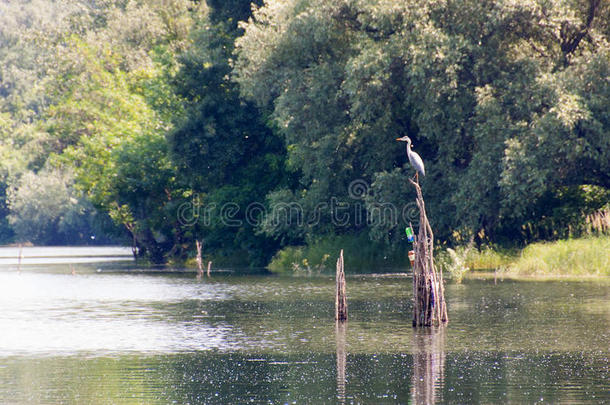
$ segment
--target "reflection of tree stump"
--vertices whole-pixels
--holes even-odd
[[[21,273],[21,262],[23,258],[23,254],[22,249],[23,251],[23,245],[21,244],[19,244],[18,262],[18,272]]]
[[[336,348],[336,357],[337,379],[337,398],[340,404],[344,404],[346,397],[346,362],[347,358],[346,345],[346,336],[347,322],[336,322],[335,326]]]
[[[413,343],[413,364],[412,393],[413,403],[420,404],[434,404],[442,401],[442,396],[437,398],[437,388],[444,380],[445,351],[444,350],[444,328],[439,329],[425,330],[418,331],[414,334]]]
[[[413,271],[414,307],[413,322],[413,326],[424,326],[439,325],[448,321],[447,310],[444,295],[444,284],[442,272],[438,273],[434,264],[433,251],[434,236],[426,214],[424,201],[419,183],[409,179],[416,189],[417,195],[416,202],[420,212],[420,216],[419,229],[414,248],[415,254],[415,261]]]
[[[336,294],[335,298],[336,320],[335,327],[336,347],[337,387],[337,398],[340,404],[345,403],[346,367],[346,362],[347,356],[346,349],[347,309],[346,284],[344,266],[343,250],[341,250],[336,267]]]
[[[340,255],[337,261],[336,272],[336,321],[343,321],[347,320],[347,313],[346,283],[345,278],[344,267],[343,250],[341,250]]]

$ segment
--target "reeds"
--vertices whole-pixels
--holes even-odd
[[[553,242],[535,243],[528,246],[523,250],[521,255],[508,267],[508,272],[523,275],[561,275],[584,276],[610,276],[610,236],[600,236],[563,240]]]
[[[591,235],[595,235],[610,234],[610,208],[598,211],[588,215],[585,217],[585,221],[584,230],[586,234]]]

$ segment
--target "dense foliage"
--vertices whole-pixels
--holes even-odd
[[[348,237],[356,241],[376,240],[376,246],[398,246],[405,224],[414,219],[413,192],[406,178],[413,173],[398,135],[409,134],[427,166],[422,185],[436,236],[449,242],[471,240],[509,244],[571,236],[586,228],[586,216],[610,207],[610,3],[601,0],[433,1],[338,0],[270,0],[251,5],[249,0],[216,1],[166,0],[30,0],[19,2],[0,1],[0,242],[69,243],[108,242],[108,237],[136,245],[141,255],[157,262],[188,257],[196,240],[203,240],[205,253],[255,264],[265,264],[280,247]]]
[[[349,183],[361,178],[372,186],[367,198],[369,212],[379,203],[400,207],[414,198],[406,182],[405,152],[393,139],[407,133],[426,162],[427,173],[423,185],[433,220],[441,236],[526,239],[564,235],[568,225],[588,211],[598,209],[609,201],[610,124],[609,39],[610,5],[600,1],[510,1],[418,2],[414,1],[270,1],[244,25],[245,35],[237,41],[239,53],[236,74],[244,95],[268,110],[288,143],[290,164],[302,172],[303,193],[295,198],[308,208],[332,195],[350,204]],[[383,238],[400,228],[397,221],[373,220],[370,229],[372,237]],[[277,198],[293,197],[285,193]]]

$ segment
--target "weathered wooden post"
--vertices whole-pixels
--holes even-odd
[[[418,181],[408,180],[414,185],[417,195],[416,202],[420,212],[420,219],[418,235],[414,242],[415,260],[413,267],[413,282],[414,300],[413,327],[439,325],[448,322],[447,310],[444,295],[444,284],[442,270],[438,273],[434,262],[433,253],[434,236],[426,215],[424,199]]]
[[[23,256],[22,249],[23,251],[23,245],[21,244],[19,244],[18,262],[18,272],[21,273],[21,263]]]
[[[202,242],[198,240],[196,240],[196,248],[197,252],[196,259],[198,270],[197,278],[201,278],[203,275],[202,253]]]
[[[347,357],[346,350],[346,333],[348,313],[346,291],[346,282],[344,268],[344,263],[343,250],[341,250],[336,267],[335,310],[335,329],[336,347],[337,387],[337,398],[340,404],[345,403],[346,374],[345,375]]]
[[[341,250],[340,255],[337,261],[336,270],[336,314],[335,319],[338,321],[346,321],[348,317],[348,313],[346,293],[346,283],[345,278],[344,267],[343,250]]]
[[[207,277],[208,277],[212,276],[210,275],[211,271],[212,261],[208,261],[207,268]]]

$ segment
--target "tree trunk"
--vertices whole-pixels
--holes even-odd
[[[424,201],[419,183],[409,179],[416,189],[417,197],[416,202],[420,212],[420,219],[418,235],[414,242],[415,260],[413,268],[413,286],[414,300],[413,327],[439,325],[448,322],[447,310],[444,295],[444,284],[442,272],[437,272],[433,256],[433,250],[434,238],[432,230],[427,218]]]
[[[198,240],[196,240],[196,252],[197,250],[196,257],[196,261],[198,269],[198,272],[197,277],[200,278],[203,276],[202,252],[202,242]]]
[[[343,321],[347,320],[348,314],[346,294],[346,285],[344,269],[343,250],[341,250],[340,255],[337,261],[336,272],[336,321]]]

